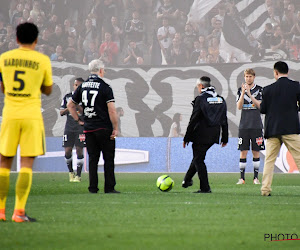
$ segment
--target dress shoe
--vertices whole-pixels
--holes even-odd
[[[211,189],[210,189],[206,191],[200,190],[199,190],[193,193],[212,193]]]
[[[185,181],[185,179],[182,183],[182,187],[184,188],[188,188],[188,187],[193,185],[193,180],[189,181]]]
[[[112,191],[105,191],[105,193],[114,193],[117,194],[121,192],[114,190],[110,190]]]

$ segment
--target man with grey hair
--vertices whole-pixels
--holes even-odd
[[[200,189],[194,193],[211,193],[211,189],[208,180],[207,169],[204,161],[205,159],[206,153],[213,144],[220,144],[220,133],[222,129],[221,147],[225,147],[228,141],[228,134],[227,109],[225,99],[216,93],[214,88],[210,83],[211,81],[209,77],[203,76],[197,82],[197,87],[200,94],[195,99],[192,103],[193,107],[193,111],[190,120],[183,142],[184,149],[189,142],[193,142],[192,149],[193,147],[193,159],[182,183],[182,187],[186,188],[193,185],[192,179],[197,171],[200,182]]]
[[[114,170],[115,144],[115,139],[118,134],[118,120],[115,105],[115,100],[111,87],[103,81],[104,71],[104,65],[102,61],[97,59],[90,62],[88,67],[91,74],[85,82],[84,82],[77,88],[67,106],[75,121],[84,126],[84,132],[86,136],[86,144],[89,157],[89,193],[96,193],[99,191],[98,186],[98,163],[101,152],[103,153],[104,165],[104,175],[105,179],[104,188],[104,193],[120,193],[114,189],[116,184]],[[83,121],[80,120],[76,111],[76,106],[80,103],[82,103],[83,111]]]

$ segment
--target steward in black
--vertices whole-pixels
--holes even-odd
[[[223,97],[219,96],[215,91],[215,87],[209,87],[202,90],[201,94],[195,98],[195,99],[192,103],[193,107],[193,111],[190,120],[184,139],[185,142],[192,142],[195,144],[204,144],[217,143],[219,144],[220,140],[220,136],[221,128],[222,126],[222,135],[221,142],[226,143],[228,142],[228,131],[227,114],[227,109],[226,102]]]
[[[221,143],[222,147],[226,146],[228,139],[227,107],[224,98],[220,96],[215,92],[215,88],[210,85],[210,78],[206,77],[201,77],[197,85],[200,95],[196,97],[192,103],[193,105],[193,110],[183,143],[184,148],[189,142],[193,142],[193,159],[181,185],[185,188],[193,184],[192,179],[197,171],[200,182],[200,190],[196,191],[196,193],[212,193],[208,181],[207,168],[204,161],[205,159],[206,153],[211,146],[216,143],[220,144],[220,139],[221,127],[222,129],[222,134]]]

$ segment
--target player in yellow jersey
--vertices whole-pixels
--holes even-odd
[[[52,73],[50,59],[46,56],[34,50],[37,43],[38,31],[37,26],[31,23],[24,23],[17,26],[16,31],[17,42],[20,48],[3,53],[0,57],[0,81],[1,89],[5,96],[2,114],[2,121],[0,133],[0,220],[5,221],[5,207],[9,186],[9,178],[12,162],[17,150],[18,145],[20,145],[21,167],[16,184],[16,189],[15,206],[12,220],[16,222],[30,222],[37,221],[25,214],[25,208],[31,187],[32,181],[32,168],[35,157],[45,153],[45,143],[44,126],[41,111],[41,92],[49,96],[52,91]]]

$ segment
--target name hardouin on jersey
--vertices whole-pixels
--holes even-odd
[[[31,61],[32,60],[18,59],[11,58],[13,59],[5,59],[4,62],[4,66],[22,67],[29,68],[30,68],[34,70],[38,70],[39,68],[39,62]]]

